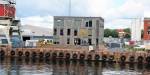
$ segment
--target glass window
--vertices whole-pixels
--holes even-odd
[[[54,31],[54,35],[57,35],[57,29],[55,27]]]
[[[74,36],[77,36],[78,34],[77,30],[74,30]]]
[[[88,27],[88,23],[87,21],[85,27]]]
[[[89,23],[89,27],[92,27],[92,20],[90,20]]]
[[[92,45],[92,39],[88,39],[89,46],[90,45]]]
[[[63,29],[60,30],[60,35],[61,35],[65,34],[63,33]]]
[[[71,31],[71,29],[67,29],[67,35],[70,35]]]
[[[67,38],[67,44],[70,44],[70,38]]]

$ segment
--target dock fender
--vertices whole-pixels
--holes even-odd
[[[29,57],[30,56],[30,52],[26,51],[25,54],[26,57]]]
[[[70,59],[70,53],[66,53],[66,54],[65,58],[68,59]]]
[[[133,56],[132,55],[129,59],[130,63],[131,62],[135,61],[135,57]]]
[[[120,57],[120,61],[122,62],[126,61],[126,57],[124,55]]]
[[[0,56],[4,56],[5,54],[4,50],[1,50],[0,52]]]
[[[92,60],[92,55],[89,54],[87,57],[87,60]]]
[[[138,56],[137,61],[139,62],[143,62],[143,58],[144,59],[142,56]]]
[[[40,52],[39,55],[40,58],[44,56],[44,53],[42,52]]]
[[[59,55],[59,57],[62,57],[60,58],[64,57],[64,53],[62,52],[60,52]]]
[[[147,56],[146,58],[146,62],[150,62],[150,56]]]
[[[72,57],[73,59],[77,59],[78,56],[75,52]]]
[[[46,53],[45,54],[46,59],[47,58],[50,57],[50,53],[48,52]]]
[[[79,57],[81,60],[85,58],[85,55],[84,54],[80,54],[80,57]]]
[[[10,54],[12,55],[10,56],[14,56],[15,55],[15,51],[12,50]]]
[[[37,55],[37,53],[36,52],[32,52],[32,57],[36,57]]]
[[[20,50],[18,53],[18,56],[22,56],[23,54],[22,50],[21,52]]]
[[[53,53],[52,54],[52,58],[56,58],[57,57],[57,53],[55,52]]]
[[[109,61],[113,61],[114,59],[114,55],[110,55],[109,57]]]

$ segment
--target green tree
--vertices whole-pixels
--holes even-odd
[[[104,37],[107,37],[111,36],[111,30],[109,29],[104,29]]]
[[[111,36],[115,38],[118,38],[118,32],[114,29],[112,29],[111,32]]]
[[[118,32],[114,29],[105,29],[104,32],[104,37],[108,37],[111,36],[115,38],[118,38]]]
[[[127,29],[124,29],[125,34],[126,33],[124,38],[131,38],[131,32],[130,28],[125,28]]]

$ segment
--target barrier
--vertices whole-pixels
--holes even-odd
[[[100,61],[98,60],[106,61],[115,62],[113,61],[118,62],[131,62],[144,63],[142,62],[150,63],[150,57],[148,53],[143,51],[144,52],[135,52],[131,51],[129,52],[125,51],[127,52],[123,52],[115,51],[117,52],[103,51],[95,51],[89,52],[86,50],[79,50],[63,49],[62,50],[60,49],[43,48],[19,48],[13,49],[5,48],[1,48],[0,51],[0,57],[8,56],[17,57],[23,57],[23,56],[29,59],[29,57],[36,58],[36,57],[41,58],[51,59],[49,58],[55,59],[59,58],[60,59],[64,59],[68,60],[72,59],[77,60],[77,59],[82,60],[86,60],[90,61],[93,60]]]

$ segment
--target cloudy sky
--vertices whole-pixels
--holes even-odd
[[[130,27],[131,23],[134,20],[128,18],[142,18],[150,16],[150,0],[71,0],[71,16],[100,16],[104,18],[105,20],[105,28],[123,28]],[[17,4],[16,6],[17,10],[17,18],[21,19],[22,20],[22,24],[36,25],[37,26],[53,28],[53,16],[68,16],[69,14],[69,0],[16,0]]]

